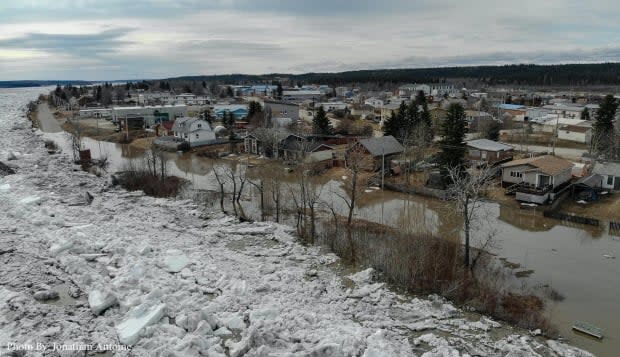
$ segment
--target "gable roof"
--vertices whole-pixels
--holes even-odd
[[[202,119],[195,117],[180,117],[182,118],[177,118],[172,126],[172,130],[175,132],[185,133],[186,134],[191,132],[200,131],[211,131],[211,128],[208,122]],[[197,122],[203,125],[200,128],[196,128],[192,131],[190,131],[192,125]]]
[[[596,161],[594,165],[592,172],[594,174],[607,175],[611,175],[615,176],[620,177],[620,163],[616,162],[600,162]]]
[[[572,169],[573,163],[567,160],[551,155],[546,155],[542,156],[522,159],[518,160],[514,160],[507,163],[501,165],[502,168],[509,167],[524,165],[529,165],[540,170],[543,173],[554,176],[564,171]]]
[[[385,155],[389,155],[404,152],[404,147],[392,136],[385,136],[381,137],[374,137],[358,140],[359,144],[363,146],[370,154],[374,156]]]
[[[513,146],[498,142],[487,139],[477,139],[475,140],[471,140],[466,142],[467,145],[476,149],[490,151],[507,151],[515,149]]]

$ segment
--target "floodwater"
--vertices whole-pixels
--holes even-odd
[[[575,225],[543,217],[540,213],[503,206],[496,203],[487,202],[482,204],[480,211],[481,222],[473,237],[482,237],[491,230],[495,234],[497,245],[490,250],[501,258],[520,266],[514,271],[534,270],[528,277],[513,280],[517,287],[525,280],[534,290],[549,285],[564,296],[564,300],[553,303],[549,310],[549,316],[560,331],[561,335],[571,343],[601,356],[614,355],[620,348],[620,310],[617,301],[620,296],[620,258],[616,259],[620,254],[620,238],[609,233],[607,228]],[[412,232],[429,232],[443,236],[453,236],[461,234],[462,225],[459,217],[455,217],[445,202],[419,196],[370,189],[360,197],[356,218],[384,224]],[[168,153],[167,157],[169,173],[187,179],[195,189],[217,191],[217,184],[212,172],[213,166],[228,166],[238,169],[244,164],[230,160],[214,160],[187,154]],[[131,159],[141,158],[142,152],[125,145],[97,141],[86,138],[83,143],[85,147],[91,149],[93,159],[106,156],[110,162],[109,171],[119,171]],[[343,215],[347,208],[337,194],[344,194],[339,182],[325,177],[317,178],[322,201]],[[259,194],[255,187],[246,185],[241,203],[245,214],[254,219],[260,219]],[[571,331],[572,324],[578,320],[588,322],[605,330],[605,338],[600,341]],[[67,150],[66,136],[61,134],[47,134]],[[292,179],[283,174],[284,191],[293,187]],[[291,215],[282,214],[286,223],[294,223]],[[220,204],[214,199],[210,204],[215,208]],[[248,176],[257,175],[250,167]],[[291,209],[291,200],[284,199],[287,204]]]

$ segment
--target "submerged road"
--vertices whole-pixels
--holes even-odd
[[[58,121],[54,117],[47,103],[42,103],[38,105],[38,120],[40,124],[40,129],[45,132],[49,133],[53,133],[62,132],[63,130]]]

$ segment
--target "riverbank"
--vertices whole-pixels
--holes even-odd
[[[18,129],[5,121],[0,122],[0,134],[7,138],[0,145],[0,157],[5,158],[9,151],[16,153],[17,160],[10,162],[17,173],[0,179],[0,206],[6,215],[0,218],[2,248],[11,247],[14,251],[3,253],[3,284],[0,302],[1,314],[10,317],[0,323],[0,343],[4,348],[9,343],[78,344],[134,342],[132,355],[175,353],[189,356],[207,352],[216,355],[266,354],[404,356],[428,352],[446,354],[495,354],[550,355],[555,351],[562,355],[589,355],[557,342],[533,338],[526,332],[508,327],[483,317],[472,317],[438,298],[420,299],[394,293],[374,279],[374,274],[367,270],[342,277],[338,270],[338,258],[315,247],[304,247],[296,243],[286,227],[272,223],[240,224],[230,217],[204,212],[189,201],[151,198],[110,187],[106,180],[81,172],[67,156],[48,156],[41,139],[34,136],[23,118]],[[136,342],[128,332],[119,341],[119,328],[129,316],[144,317],[140,312],[152,312],[161,319],[150,319]],[[57,305],[37,302],[32,297],[34,292],[60,289],[68,283],[71,302]],[[96,290],[111,293],[118,302],[99,316],[93,314],[86,300]],[[10,119],[19,123],[18,113],[11,113]]]

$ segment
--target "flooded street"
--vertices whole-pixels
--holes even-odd
[[[606,227],[597,227],[580,226],[546,218],[540,213],[512,208],[489,202],[483,204],[481,213],[485,216],[484,227],[477,235],[481,236],[489,229],[494,230],[498,247],[492,251],[499,257],[519,266],[515,271],[534,270],[529,277],[514,279],[515,287],[525,280],[532,289],[540,289],[548,285],[565,297],[564,301],[552,302],[549,311],[550,318],[560,331],[561,335],[575,345],[602,356],[613,355],[612,351],[620,350],[620,323],[616,320],[619,310],[616,300],[620,293],[620,284],[616,281],[620,273],[620,259],[604,257],[620,255],[620,238],[609,234]],[[443,237],[460,235],[461,225],[460,218],[455,217],[445,202],[423,197],[370,189],[361,197],[356,213],[356,218],[384,224],[410,232],[430,232]],[[216,191],[217,185],[212,171],[213,165],[241,165],[238,161],[209,159],[188,154],[168,153],[167,157],[169,174],[188,179],[194,189]],[[84,142],[85,147],[91,149],[93,158],[107,157],[110,162],[109,172],[122,170],[129,159],[141,157],[142,152],[125,145],[97,141],[86,138]],[[345,204],[334,193],[343,193],[339,182],[326,178],[320,178],[322,201],[333,206],[338,213],[345,213]],[[246,216],[260,220],[259,192],[254,186],[246,185],[241,203]],[[605,338],[601,341],[571,332],[571,325],[578,320],[589,322],[605,330]],[[65,133],[45,134],[65,146],[64,150],[68,150]],[[210,205],[218,210],[217,193]],[[293,219],[284,212],[283,219],[288,224]],[[252,169],[248,169],[248,176],[253,176]],[[293,204],[288,201],[288,209]]]

